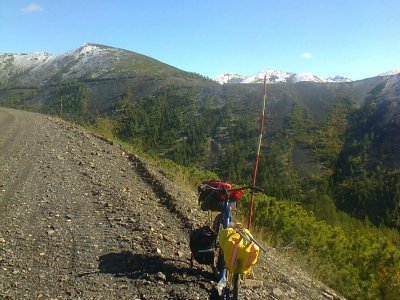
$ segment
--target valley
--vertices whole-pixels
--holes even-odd
[[[195,264],[194,268],[190,268],[189,230],[206,222],[207,214],[198,210],[196,195],[192,192],[186,192],[163,176],[159,169],[140,157],[94,136],[83,129],[58,119],[21,111],[0,109],[1,170],[0,211],[0,299],[54,298],[73,299],[208,299],[215,281],[210,268]],[[257,278],[263,282],[262,288],[243,288],[243,299],[309,299],[343,299],[336,293],[285,259],[276,249],[271,249],[264,255],[255,270]]]

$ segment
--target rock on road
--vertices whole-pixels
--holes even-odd
[[[206,221],[206,214],[197,210],[195,195],[180,190],[142,159],[83,130],[57,119],[38,114],[0,108],[0,299],[208,299],[213,285],[211,269],[197,265],[190,269],[189,257],[188,234],[190,228]],[[326,299],[334,294],[322,285],[299,273],[287,274],[292,268],[271,271],[265,264],[278,267],[279,261],[271,256],[265,256],[259,270],[264,287],[256,289],[243,289],[243,299]]]

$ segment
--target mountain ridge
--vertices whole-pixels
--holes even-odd
[[[36,87],[60,80],[78,80],[83,77],[88,80],[128,77],[133,75],[136,71],[145,69],[149,72],[161,77],[174,73],[179,77],[183,77],[187,74],[196,74],[191,72],[187,72],[142,54],[120,48],[94,43],[86,43],[79,47],[58,55],[53,55],[43,51],[38,51],[31,53],[0,53],[0,86],[29,86]],[[246,76],[233,72],[227,72],[217,76],[212,80],[220,84],[262,83],[265,75],[268,83],[280,83],[285,82],[289,83],[306,82],[329,83],[346,83],[353,82],[352,79],[339,75],[332,77],[323,78],[310,72],[291,72],[268,69]],[[400,67],[386,72],[375,76],[392,76],[400,73]]]
[[[346,83],[353,82],[353,80],[342,75],[338,75],[331,77],[323,78],[310,72],[303,72],[295,73],[283,71],[267,69],[256,73],[250,76],[246,76],[233,72],[227,72],[217,76],[212,79],[220,84],[237,84],[239,83],[244,84],[259,83],[263,83],[264,77],[265,75],[268,84],[275,83],[280,83],[285,82],[289,83],[306,82],[329,83]],[[373,76],[374,77],[394,76],[400,73],[400,68],[396,68],[389,71]],[[363,80],[369,78],[364,78]]]
[[[310,72],[305,72],[295,73],[283,71],[267,69],[256,73],[252,75],[248,76],[244,76],[234,72],[229,72],[216,76],[213,80],[221,84],[227,84],[225,83],[233,84],[240,83],[244,84],[255,83],[262,83],[264,80],[264,76],[266,76],[267,83],[283,83],[281,82],[294,83],[308,81],[308,82],[331,83],[351,82],[354,81],[344,76],[338,75],[334,77],[323,78],[316,75]]]
[[[77,48],[58,55],[52,55],[42,51],[26,54],[0,54],[0,87],[38,87],[53,83],[81,80],[113,79],[135,77],[138,73],[145,74],[150,74],[158,78],[171,77],[179,78],[185,80],[189,77],[188,74],[194,74],[179,69],[145,55],[124,49],[103,45],[91,43],[87,43]],[[196,80],[205,80],[205,77],[197,76],[191,75]]]

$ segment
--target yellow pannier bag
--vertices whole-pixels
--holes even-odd
[[[233,273],[244,274],[248,274],[253,266],[257,261],[260,249],[255,243],[242,237],[234,228],[228,228],[220,231],[219,234],[219,244],[223,252],[226,267],[229,271]],[[251,233],[246,229],[241,229],[247,234],[252,237]]]

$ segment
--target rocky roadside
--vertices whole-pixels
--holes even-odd
[[[197,209],[196,194],[183,191],[162,175],[160,170],[141,158],[86,132],[82,129],[59,120],[32,113],[0,109],[0,299],[208,299],[215,280],[209,267],[195,264],[195,268],[190,268],[188,238],[190,229],[206,222],[207,214]],[[255,269],[256,278],[263,281],[263,287],[242,289],[243,299],[338,299],[335,293],[319,283],[311,279],[301,270],[295,270],[270,250]]]

